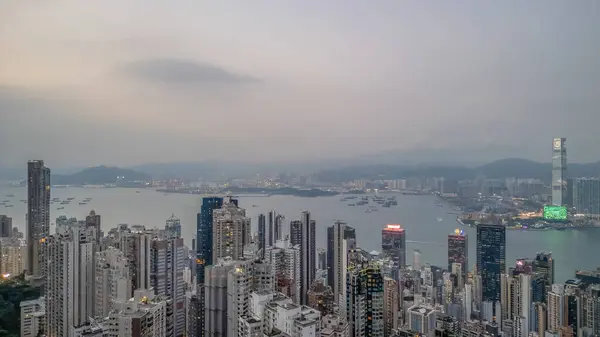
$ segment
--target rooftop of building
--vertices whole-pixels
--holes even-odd
[[[411,313],[418,313],[425,316],[429,315],[433,310],[432,308],[424,306],[416,305],[409,309]]]

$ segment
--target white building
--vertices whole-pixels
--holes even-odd
[[[255,291],[274,291],[274,286],[272,268],[270,264],[253,261],[236,261],[235,266],[228,272],[227,291],[227,320],[228,336],[232,337],[240,335],[238,324],[238,320],[242,317],[247,316],[251,316],[251,307],[250,305],[251,293]]]
[[[301,274],[301,267],[300,262],[301,254],[299,245],[293,246],[290,244],[289,240],[281,241],[282,240],[275,242],[275,247],[267,247],[265,254],[265,260],[272,265],[272,269],[276,284],[276,290],[291,298],[295,303],[299,303],[300,299],[300,290],[301,284],[299,281]]]
[[[251,242],[251,231],[250,218],[246,216],[246,209],[240,208],[231,202],[225,204],[219,209],[213,210],[213,261],[217,261],[219,258],[230,257],[235,260],[243,259],[244,246]]]
[[[125,225],[119,227],[118,232],[115,233],[119,248],[127,258],[132,279],[132,292],[136,289],[147,289],[151,288],[150,281],[150,247],[152,235],[145,233],[145,228],[139,229],[134,226],[130,228]]]
[[[348,244],[345,236],[347,225],[345,222],[340,221],[336,221],[333,227],[333,245],[332,249],[333,257],[330,259],[334,262],[329,272],[333,273],[333,284],[330,285],[332,288],[334,295],[334,302],[343,308],[346,300],[346,285],[347,267],[348,263],[347,259],[348,253]]]
[[[21,332],[20,337],[37,337],[39,332],[43,328],[44,324],[45,316],[45,301],[44,297],[40,297],[40,298],[28,301],[24,301],[20,303],[21,315]]]
[[[290,298],[279,296],[266,304],[264,314],[264,328],[267,333],[278,330],[291,337],[316,337],[320,335],[321,327],[321,313],[314,309],[306,306],[294,304]]]
[[[95,261],[95,317],[106,317],[114,308],[114,302],[124,302],[128,300],[132,297],[132,284],[128,262],[123,252],[113,247],[109,247],[108,249],[100,252],[96,252]]]
[[[547,309],[548,313],[547,326],[548,331],[556,334],[559,330],[562,325],[563,318],[564,296],[564,285],[560,284],[552,284],[551,291],[547,294],[548,298],[548,302]]]
[[[349,327],[347,322],[345,318],[334,314],[330,314],[325,316],[321,318],[321,329],[320,333],[321,337],[349,337]]]
[[[425,306],[413,305],[408,311],[408,325],[410,329],[419,333],[427,335],[432,334],[435,329],[436,325],[436,311],[429,307]]]
[[[153,290],[138,289],[134,293],[134,297],[125,303],[120,303],[116,304],[116,309],[111,312],[108,318],[108,324],[110,330],[107,336],[112,337],[168,337],[167,321],[168,303],[166,299],[155,295]]]
[[[46,317],[45,333],[50,337],[67,336],[73,336],[73,328],[83,325],[94,315],[95,282],[94,277],[95,266],[94,262],[95,246],[94,233],[93,228],[86,228],[85,223],[78,223],[74,218],[73,220],[57,224],[56,234],[48,237],[47,241],[48,267],[45,299]]]

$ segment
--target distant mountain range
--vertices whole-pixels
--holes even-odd
[[[133,170],[115,167],[99,166],[95,167],[87,168],[79,172],[65,175],[57,174],[51,174],[51,183],[54,185],[93,185],[112,184],[116,183],[118,177],[123,177],[123,182],[144,181],[150,180],[152,179],[151,175]]]
[[[508,158],[477,166],[433,164],[407,164],[403,165],[394,163],[379,164],[339,165],[335,167],[329,166],[325,169],[309,162],[304,168],[305,172],[314,172],[312,176],[320,181],[331,182],[340,182],[358,179],[395,179],[412,176],[445,177],[449,179],[470,179],[478,177],[499,178],[515,177],[520,178],[536,178],[546,182],[551,181],[551,163],[542,163],[524,159]],[[216,163],[172,163],[139,165],[132,168],[124,168],[100,166],[83,169],[77,172],[63,170],[59,171],[70,174],[55,174],[56,170],[52,170],[52,184],[61,185],[105,184],[115,183],[118,176],[123,176],[125,182],[136,181],[144,181],[152,179],[183,179],[194,180],[201,178],[208,180],[213,180],[231,178],[256,177],[257,174],[266,175],[272,175],[283,172],[300,172],[290,169],[290,165],[279,164],[275,165],[262,164]],[[593,163],[568,163],[568,177],[600,177],[600,161]],[[26,174],[25,167],[21,170],[0,170],[0,177],[9,180],[24,179]]]
[[[543,163],[517,158],[510,158],[496,161],[476,167],[433,165],[412,165],[408,166],[394,165],[374,165],[352,166],[340,169],[325,170],[315,173],[314,177],[320,181],[339,182],[361,179],[395,179],[414,176],[444,177],[448,179],[466,180],[478,177],[497,178],[535,178],[549,183],[551,179],[552,167],[551,163]],[[572,177],[600,177],[600,162],[592,163],[574,163],[568,164],[567,176]]]

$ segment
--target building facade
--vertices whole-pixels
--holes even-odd
[[[46,241],[49,234],[50,222],[50,191],[51,187],[50,178],[50,169],[44,166],[43,160],[28,161],[28,172],[27,191],[28,197],[27,224],[27,228],[26,232],[28,249],[27,254],[27,268],[28,274],[36,278],[42,278],[46,276],[46,270],[47,266]]]
[[[552,204],[558,206],[562,206],[567,204],[567,161],[566,138],[554,138],[552,146],[552,198]]]
[[[477,224],[477,272],[481,279],[481,292],[483,301],[492,302],[500,301],[501,290],[500,281],[502,273],[505,273],[506,267],[506,230],[504,226],[496,224]]]

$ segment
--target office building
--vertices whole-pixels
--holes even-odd
[[[302,222],[298,220],[294,220],[290,222],[290,243],[293,245],[301,245],[302,226]]]
[[[534,271],[543,275],[545,282],[547,286],[554,284],[555,278],[555,274],[554,261],[552,257],[552,253],[548,252],[540,252],[536,254],[536,258],[533,262],[534,267]]]
[[[197,216],[197,242],[196,261],[197,283],[201,285],[204,281],[204,268],[208,265],[212,265],[213,261],[213,210],[222,208],[223,202],[223,198],[217,197],[206,197],[202,199],[202,204],[200,212]]]
[[[552,204],[558,206],[566,205],[567,195],[567,161],[566,138],[554,138],[553,140],[552,155]]]
[[[183,278],[183,271],[185,264],[185,255],[183,249],[183,238],[155,238],[151,241],[150,248],[150,284],[156,295],[168,298],[172,307],[172,315],[167,318],[167,325],[173,327],[173,336],[178,337],[185,335],[185,320],[186,314],[184,306],[185,302],[185,288]]]
[[[452,271],[452,264],[456,263],[460,263],[462,268],[461,273],[462,279],[466,281],[468,269],[468,237],[462,229],[456,229],[452,234],[448,235],[448,270]]]
[[[20,337],[38,337],[44,328],[44,323],[46,314],[45,309],[45,297],[41,297],[36,299],[20,302],[20,309],[21,313],[20,318]]]
[[[261,258],[265,259],[265,253],[267,246],[267,237],[266,218],[264,214],[259,214],[258,217],[258,247],[260,251]]]
[[[268,213],[268,217],[267,244],[269,246],[274,246],[275,244],[278,239],[278,233],[281,231],[276,228],[276,223],[277,213],[273,210]]]
[[[418,333],[428,336],[432,334],[436,327],[436,312],[432,307],[418,305],[414,305],[408,309],[408,313],[407,317],[408,325],[409,329]]]
[[[219,260],[213,265],[206,267],[206,278],[204,284],[204,289],[205,307],[198,308],[204,311],[205,323],[203,332],[205,337],[226,337],[228,333],[228,322],[227,318],[228,308],[228,278],[229,272],[236,266],[236,261],[228,258]]]
[[[581,214],[596,220],[600,219],[600,179],[596,178],[576,178],[572,180],[572,205],[577,214]]]
[[[179,218],[177,218],[173,213],[172,216],[167,219],[166,221],[165,228],[166,236],[169,238],[181,238],[181,223]]]
[[[500,300],[501,290],[500,282],[501,274],[505,273],[506,265],[505,261],[506,255],[506,234],[504,226],[496,224],[477,224],[477,272],[481,279],[481,284],[482,288],[481,292],[483,301],[496,302]]]
[[[245,209],[239,207],[235,204],[230,202],[225,204],[219,209],[213,210],[212,238],[213,244],[212,261],[222,258],[229,257],[235,260],[242,259],[245,245],[250,243],[251,235],[250,218],[246,217],[246,213]]]
[[[25,240],[12,237],[2,237],[0,240],[0,274],[4,277],[13,277],[21,274],[26,270],[27,250],[27,245]]]
[[[49,234],[50,218],[50,169],[44,166],[44,162],[41,160],[28,161],[28,176],[27,187],[28,201],[26,239],[28,247],[27,256],[27,273],[35,278],[42,278],[46,276],[47,259],[45,250],[46,248],[46,241]]]
[[[275,277],[275,287],[276,291],[280,292],[289,297],[298,304],[300,300],[301,282],[299,282],[301,275],[301,262],[300,264],[301,255],[300,246],[291,246],[289,241],[277,241],[274,247],[268,247],[265,256],[265,261],[272,266]]]
[[[334,300],[334,294],[330,286],[324,284],[323,280],[315,280],[311,286],[308,292],[308,306],[313,308],[319,311],[323,316],[335,313],[334,312],[334,308],[337,304]]]
[[[0,215],[0,238],[2,238],[11,237],[13,233],[12,222],[12,218],[5,215]]]
[[[283,228],[285,220],[285,216],[281,214],[277,214],[275,218],[274,229],[275,241],[282,240],[286,239],[285,238]]]
[[[187,330],[186,331],[188,337],[195,337],[202,336],[204,332],[200,331],[200,325],[199,327],[200,319],[205,316],[200,314],[200,311],[204,312],[205,307],[201,307],[200,299],[201,297],[198,293],[198,289],[194,289],[194,290],[186,292],[186,325]],[[201,288],[202,293],[206,289],[206,285]],[[204,295],[201,296],[204,298]]]
[[[301,284],[300,291],[301,294],[300,303],[304,305],[308,304],[308,291],[316,276],[316,224],[314,220],[312,220],[309,212],[305,211],[301,213],[301,242],[300,246],[301,256],[301,275],[300,280]]]
[[[400,225],[396,224],[388,224],[382,231],[382,253],[383,253],[391,258],[397,268],[401,269],[406,267],[406,238],[405,231]]]
[[[95,253],[95,304],[94,317],[107,317],[110,311],[115,309],[114,304],[120,302],[124,302],[128,300],[132,297],[132,281],[129,266],[126,257],[123,252],[113,247],[110,247],[103,251]]]
[[[47,237],[48,269],[45,298],[46,318],[44,330],[48,337],[68,336],[72,335],[72,329],[85,324],[89,318],[94,316],[95,283],[94,274],[95,266],[94,259],[96,244],[94,240],[94,232],[83,224],[75,220],[67,223],[57,223],[56,234]]]

